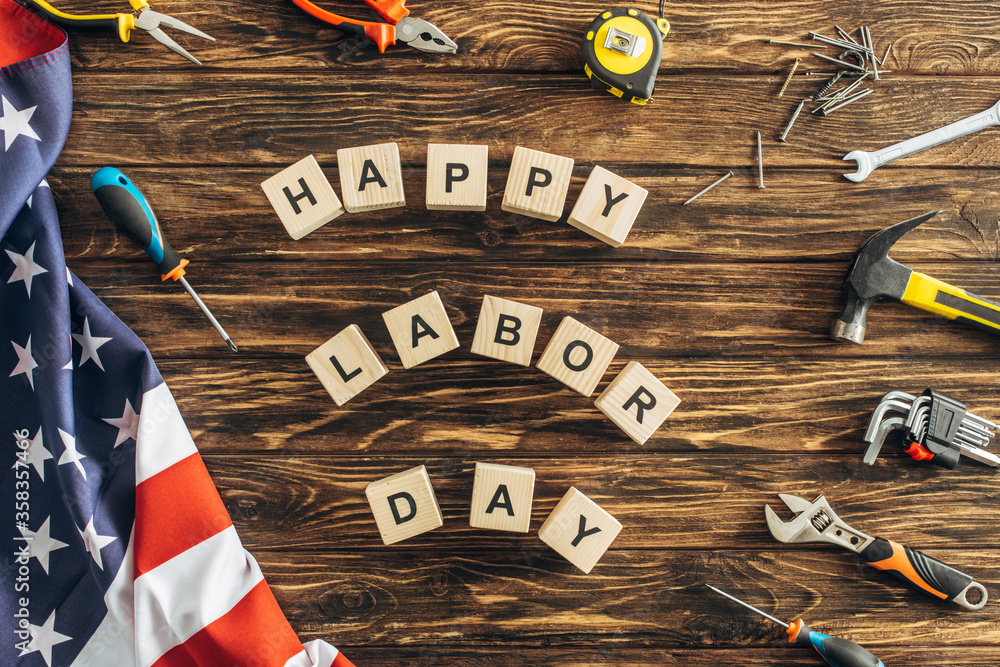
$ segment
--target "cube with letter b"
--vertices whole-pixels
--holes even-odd
[[[622,246],[647,196],[647,191],[631,182],[597,165],[592,171],[568,218],[569,224],[614,247]]]
[[[285,228],[293,239],[298,240],[344,213],[345,209],[313,156],[310,155],[264,181],[261,186]]]
[[[618,350],[619,345],[567,315],[562,321],[538,361],[537,368],[586,397],[592,394]]]
[[[427,154],[426,209],[433,210],[486,211],[488,166],[488,145],[429,144]]]
[[[486,295],[483,301],[471,349],[472,353],[529,367],[543,310],[534,306]]]
[[[371,483],[366,489],[366,494],[384,544],[389,545],[432,530],[443,525],[443,518],[425,466],[421,465]]]
[[[392,143],[374,145],[338,150],[337,155],[344,204],[348,212],[360,212],[405,206],[405,199],[400,158],[397,144]]]
[[[544,542],[586,574],[590,572],[606,551],[622,529],[622,525],[610,514],[574,487],[571,487],[560,501],[539,530],[538,536]]]
[[[534,470],[530,468],[478,462],[475,469],[470,516],[470,526],[478,528],[525,533],[529,531],[535,476]]]
[[[433,291],[382,314],[384,320],[404,368],[410,368],[459,347],[458,341],[438,292]]]
[[[574,160],[518,146],[514,152],[501,209],[506,211],[548,221],[556,221],[562,216],[572,175]]]
[[[638,444],[642,444],[652,435],[679,404],[680,399],[667,388],[638,362],[631,361],[595,401],[596,407],[608,417]]]
[[[389,372],[380,357],[359,327],[352,324],[306,356],[307,363],[320,380],[337,405],[342,405]]]

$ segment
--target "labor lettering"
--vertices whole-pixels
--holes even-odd
[[[574,539],[571,544],[574,547],[578,546],[581,541],[586,537],[601,532],[601,527],[595,527],[588,530],[586,528],[586,517],[581,513],[579,520],[578,534]]]
[[[605,189],[606,203],[602,213],[602,217],[608,217],[613,207],[620,202],[629,196],[627,192],[616,196],[613,196],[612,190],[610,184],[604,184]]]
[[[342,365],[334,354],[330,359],[331,363],[340,376],[343,382],[347,383],[362,372],[362,368],[359,367],[349,373],[345,371]]]
[[[307,198],[312,206],[317,205],[317,200],[309,188],[304,178],[298,178],[299,187],[303,190],[297,195],[293,195],[287,186],[283,187],[282,190],[293,210],[296,215],[303,213],[298,203],[302,198]]]
[[[580,340],[574,340],[566,346],[563,356],[563,362],[568,369],[579,372],[584,370],[591,364],[594,355],[592,347],[584,341]],[[571,358],[572,352],[578,348],[582,348],[585,352],[585,357],[581,362],[576,364],[572,363]]]
[[[363,192],[369,183],[378,183],[380,187],[384,188],[388,187],[386,182],[371,159],[366,159],[363,165],[360,183],[359,182],[358,192]]]
[[[424,336],[430,336],[432,340],[439,338],[439,334],[432,328],[425,321],[419,314],[415,314],[411,319],[412,339],[412,348],[416,348],[419,343],[419,339]]]
[[[529,197],[532,196],[532,192],[535,187],[543,188],[551,184],[552,180],[552,173],[548,170],[538,167],[532,167],[530,170],[525,196]]]
[[[515,515],[510,496],[506,485],[501,484],[498,487],[486,511],[487,514],[491,514],[497,507],[505,509],[508,515],[512,517]]]
[[[636,406],[636,418],[638,423],[642,425],[643,417],[644,410],[652,410],[656,404],[656,397],[644,387],[640,386],[624,404],[622,409],[627,412],[633,404]],[[642,398],[643,395],[648,399],[644,401]]]
[[[494,343],[503,345],[514,346],[518,344],[520,340],[520,335],[519,330],[522,324],[521,320],[517,317],[504,314],[500,314],[494,340]],[[505,338],[505,334],[509,334],[509,338]]]
[[[469,175],[469,167],[462,163],[446,163],[445,189],[446,193],[452,193],[452,187],[453,183],[465,181]]]
[[[387,498],[391,512],[395,521],[396,525],[400,525],[413,519],[416,515],[416,503],[412,495],[406,492],[401,492],[392,495]],[[406,500],[408,512],[405,517],[400,514],[397,500]]]

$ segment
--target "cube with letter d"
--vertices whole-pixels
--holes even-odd
[[[524,533],[529,531],[535,476],[535,472],[531,468],[476,462],[470,516],[470,526],[479,528]]]
[[[427,156],[426,209],[433,210],[486,211],[488,164],[488,145],[428,144]]]
[[[444,522],[426,467],[422,465],[370,483],[366,489],[366,494],[384,544],[389,545],[440,527]]]
[[[472,353],[529,367],[543,310],[534,306],[486,295],[484,297],[471,349]]]
[[[572,175],[573,159],[533,150],[518,146],[514,151],[501,209],[506,211],[548,221],[556,221],[562,216]]]

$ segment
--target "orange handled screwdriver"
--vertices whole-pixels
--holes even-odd
[[[812,630],[799,618],[790,624],[784,622],[710,585],[704,584],[710,589],[785,628],[789,638],[789,643],[812,646],[827,664],[837,667],[884,667],[882,661],[861,646],[851,641],[826,635]]]
[[[181,258],[165,239],[155,215],[141,191],[119,170],[109,167],[103,167],[92,176],[92,189],[103,209],[117,229],[123,233],[143,249],[160,268],[163,282],[169,278],[179,281],[223,338],[233,352],[237,352],[237,347],[204,303],[184,278],[185,268],[190,261]]]

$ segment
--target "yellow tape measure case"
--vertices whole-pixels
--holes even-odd
[[[656,75],[662,58],[662,42],[671,28],[665,19],[654,20],[637,9],[620,7],[604,11],[590,24],[583,40],[582,49],[584,68],[593,88],[608,92],[624,100],[628,100],[636,104],[645,105],[653,95]]]

